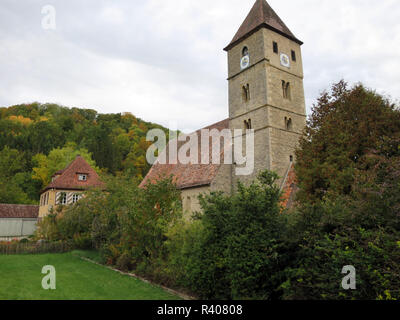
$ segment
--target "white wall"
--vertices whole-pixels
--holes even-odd
[[[27,236],[32,235],[36,229],[37,219],[14,218],[0,218],[0,238],[16,237],[15,238]]]

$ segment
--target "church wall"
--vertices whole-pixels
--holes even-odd
[[[230,164],[222,164],[220,167],[218,172],[214,180],[211,184],[210,189],[210,191],[222,191],[227,194],[231,194],[232,188],[232,165]]]
[[[293,113],[289,111],[280,109],[278,108],[270,107],[268,111],[269,119],[269,123],[271,127],[280,129],[285,130],[287,129],[285,119],[287,120],[291,119],[292,127],[290,131],[299,134],[299,135],[303,133],[304,127],[306,123],[306,118],[304,115],[300,115],[296,113]]]
[[[235,169],[244,166],[234,165],[233,168],[232,174],[233,180],[233,186],[236,187],[238,180],[248,185],[255,180],[260,172],[270,168],[270,131],[268,127],[265,126],[260,128],[255,127],[254,138],[254,169],[252,173],[248,175],[237,175]],[[243,154],[245,154],[246,142],[246,138],[247,137],[243,136]]]
[[[228,51],[228,77],[230,78],[236,75],[242,71],[240,67],[240,61],[242,57],[242,51],[245,46],[249,49],[250,61],[250,65],[253,65],[258,62],[265,58],[264,37],[262,31],[257,31]]]
[[[284,72],[290,71],[289,72],[303,79],[303,66],[302,61],[301,48],[299,44],[269,29],[263,28],[262,31],[263,41],[266,53],[266,57],[269,61],[272,66],[276,67]],[[285,53],[291,58],[291,50],[294,50],[296,53],[296,61],[294,62],[291,60],[291,65],[289,69],[285,67],[281,66],[280,61],[280,53]],[[278,43],[278,54],[273,52],[273,43],[274,41]]]
[[[292,156],[295,162],[295,152],[300,136],[294,133],[283,130],[271,128],[271,161],[272,163],[271,170],[275,171],[282,179],[285,175],[291,162],[289,157]],[[280,178],[279,183],[282,182]]]
[[[252,110],[256,108],[267,104],[267,89],[266,62],[264,61],[249,68],[244,72],[240,73],[229,81],[229,114],[230,118],[236,117]],[[250,95],[250,99],[246,102],[243,97],[243,87],[249,84]],[[240,59],[235,63],[239,65]],[[251,68],[252,72],[248,72]]]
[[[294,113],[300,114],[305,116],[305,101],[303,81],[302,79],[297,77],[294,75],[287,72],[283,72],[279,69],[272,66],[268,66],[266,72],[268,79],[268,104],[272,106],[281,108]],[[290,83],[290,99],[285,99],[283,96],[282,80]]]
[[[206,186],[202,187],[185,189],[181,190],[181,194],[183,209],[183,213],[184,217],[186,220],[190,220],[191,216],[191,214],[197,211],[201,211],[201,208],[199,203],[198,196],[201,194],[209,193],[210,192],[210,188],[209,186]]]

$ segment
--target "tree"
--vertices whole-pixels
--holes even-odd
[[[359,84],[348,90],[346,82],[342,81],[332,86],[331,92],[324,92],[314,106],[312,115],[308,121],[305,131],[305,135],[300,141],[300,146],[297,152],[296,174],[298,178],[300,188],[299,199],[315,202],[329,196],[346,195],[351,193],[356,170],[366,170],[364,156],[372,150],[378,147],[387,137],[391,137],[400,132],[400,112],[389,100]]]
[[[110,173],[115,173],[117,168],[121,165],[116,161],[118,158],[118,153],[117,146],[113,144],[112,137],[110,136],[111,130],[105,126],[96,125],[88,128],[86,132],[86,137],[83,144],[92,154],[94,159],[98,165],[102,168],[108,169]]]
[[[51,122],[45,121],[39,121],[28,127],[27,134],[26,138],[29,144],[29,149],[36,153],[48,154],[52,149],[62,146],[65,142],[65,138],[62,129]]]
[[[25,171],[26,167],[26,164],[23,153],[18,151],[19,150],[11,149],[7,146],[2,150],[0,152],[0,179],[5,180],[5,181],[13,177],[17,172]]]
[[[399,178],[400,174],[400,112],[390,101],[358,84],[349,90],[343,81],[333,86],[331,94],[325,93],[320,97],[306,128],[306,136],[301,140],[296,168],[300,187],[298,208],[289,218],[288,246],[292,248],[290,262],[285,269],[286,280],[280,287],[283,291],[283,299],[399,299],[400,271],[398,263],[400,256]],[[355,266],[357,274],[357,290],[344,290],[341,286],[342,268],[347,265]]]
[[[38,154],[33,157],[33,161],[35,166],[33,169],[32,178],[41,182],[42,186],[43,187],[47,186],[50,182],[53,175],[58,171],[63,169],[76,158],[77,155],[81,155],[89,164],[93,168],[98,171],[99,171],[94,160],[92,158],[91,154],[85,149],[77,149],[76,144],[71,143],[62,148],[58,148],[51,151],[48,156],[42,154]]]
[[[31,200],[28,196],[14,181],[0,180],[0,203],[9,204],[35,204],[35,201]]]

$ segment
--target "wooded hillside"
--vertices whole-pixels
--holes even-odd
[[[145,141],[147,131],[156,128],[162,129],[168,134],[167,129],[159,125],[143,121],[130,113],[106,114],[101,114],[94,110],[89,109],[69,108],[55,104],[47,104],[33,103],[0,108],[0,203],[10,203],[21,204],[38,203],[40,190],[49,183],[51,177],[55,172],[64,168],[77,154],[81,154],[91,165],[95,166],[98,171],[115,175],[123,174],[140,179],[145,176],[150,167],[146,160],[146,151],[150,143]]]

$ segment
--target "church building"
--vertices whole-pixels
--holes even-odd
[[[232,40],[225,48],[228,58],[229,110],[229,118],[205,128],[221,130],[250,129],[254,130],[254,173],[247,176],[239,176],[235,174],[236,164],[212,164],[184,164],[179,162],[175,164],[168,164],[155,163],[141,184],[142,187],[163,177],[172,175],[177,186],[182,192],[184,212],[192,212],[200,209],[197,197],[202,193],[219,190],[230,194],[234,190],[238,180],[247,183],[255,179],[260,171],[268,169],[276,172],[280,177],[279,184],[284,193],[287,205],[292,199],[295,176],[293,170],[295,159],[295,151],[306,123],[306,115],[301,48],[302,43],[289,29],[265,0],[257,0]],[[195,133],[200,136],[200,130]]]

